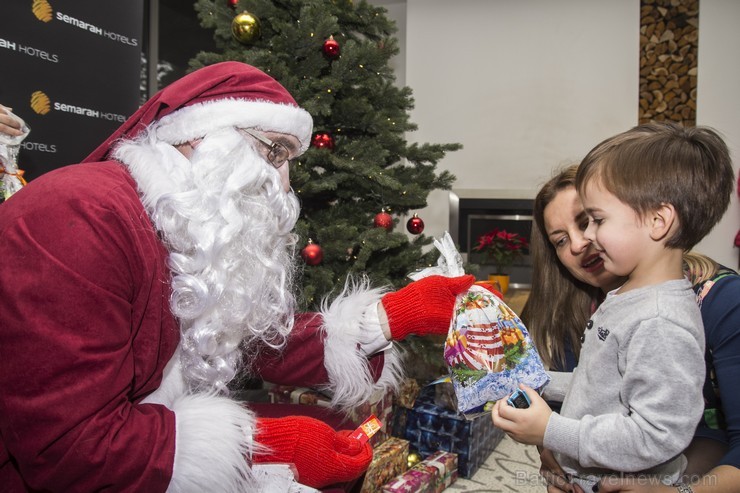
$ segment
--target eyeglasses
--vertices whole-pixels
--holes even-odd
[[[279,142],[276,142],[269,139],[261,133],[251,129],[239,128],[239,131],[253,137],[270,149],[267,156],[268,161],[277,169],[281,168],[285,164],[289,161],[290,152],[286,146]]]

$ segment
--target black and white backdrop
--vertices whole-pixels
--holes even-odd
[[[26,179],[32,179],[49,170],[82,160],[136,110],[140,102],[141,67],[144,0],[128,0],[124,2],[85,0],[14,0],[3,2],[0,9],[0,104],[13,108],[14,113],[24,119],[31,129],[20,150],[18,166],[26,172]]]

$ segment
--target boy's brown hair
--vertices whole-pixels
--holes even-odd
[[[671,204],[677,211],[679,226],[675,233],[666,243],[667,247],[688,250],[706,236],[721,218],[729,205],[734,188],[734,174],[728,147],[716,131],[707,127],[685,128],[674,123],[651,123],[638,126],[603,141],[590,151],[579,166],[576,178],[577,191],[582,194],[587,183],[595,179],[604,188],[641,215],[657,209],[664,204]]]

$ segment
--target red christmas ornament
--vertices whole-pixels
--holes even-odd
[[[379,228],[383,228],[390,232],[393,228],[393,220],[391,215],[385,212],[384,208],[382,211],[375,216],[374,221],[374,226]]]
[[[312,138],[311,144],[312,146],[320,149],[324,148],[329,150],[333,150],[335,146],[335,142],[333,136],[326,132],[316,132]]]
[[[332,60],[337,58],[340,54],[340,47],[338,42],[331,35],[324,43],[322,48],[324,55],[328,58]]]
[[[307,265],[314,266],[318,265],[322,262],[323,258],[323,249],[318,245],[314,243],[309,239],[307,246],[302,249],[300,254],[304,261]]]
[[[236,8],[239,0],[228,0],[228,5],[232,8]]]
[[[408,219],[406,226],[408,231],[412,234],[417,235],[422,233],[424,229],[424,223],[422,219],[415,213],[412,218]]]

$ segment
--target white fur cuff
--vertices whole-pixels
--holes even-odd
[[[173,408],[176,418],[176,448],[173,473],[168,492],[233,492],[256,491],[257,485],[247,463],[247,457],[251,455],[253,444],[253,431],[256,425],[256,419],[249,410],[229,398],[212,395],[195,394],[182,396],[174,401]]]
[[[323,305],[321,311],[324,323],[323,328],[326,334],[325,345],[325,363],[331,383],[327,389],[333,396],[332,405],[340,408],[349,409],[370,399],[376,390],[385,391],[389,389],[397,390],[403,377],[402,363],[399,351],[394,346],[384,351],[385,362],[382,375],[376,383],[371,374],[362,344],[375,339],[374,335],[380,330],[377,320],[373,323],[373,317],[366,317],[367,310],[377,310],[377,304],[384,293],[383,289],[370,289],[368,280],[358,282],[348,281],[342,292],[330,306]]]

